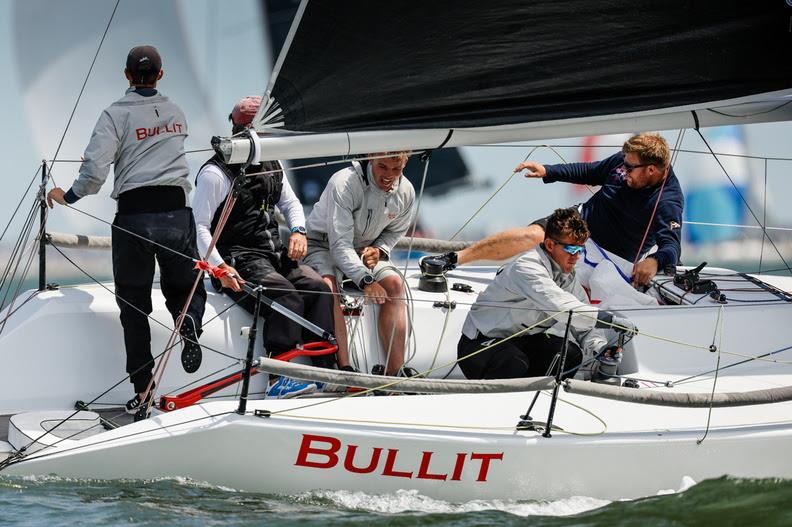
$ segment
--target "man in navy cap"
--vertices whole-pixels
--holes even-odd
[[[67,192],[57,186],[47,194],[48,204],[69,205],[88,195],[97,193],[105,182],[112,163],[114,172],[114,187],[110,197],[117,200],[117,210],[112,231],[113,271],[127,358],[126,370],[137,394],[126,405],[127,411],[142,419],[147,414],[141,411],[144,394],[152,379],[153,361],[150,344],[151,338],[148,316],[152,311],[151,292],[156,259],[160,269],[160,284],[167,306],[175,321],[188,299],[197,275],[192,259],[198,258],[194,220],[186,198],[190,192],[189,171],[184,152],[187,124],[183,110],[156,90],[157,82],[163,77],[162,62],[156,47],[146,45],[133,48],[128,55],[124,72],[130,86],[123,97],[104,110],[98,120],[84,154],[78,177]],[[200,368],[202,353],[198,341],[206,296],[203,284],[199,280],[180,328],[184,345],[181,358],[184,369],[190,374]]]

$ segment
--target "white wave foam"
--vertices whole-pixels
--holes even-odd
[[[657,492],[657,496],[679,493],[684,492],[698,483],[691,477],[686,475],[687,476],[683,476],[679,487],[677,490],[669,489],[662,489]]]
[[[191,479],[191,478],[180,476],[169,476],[165,477],[160,477],[144,480],[148,482],[169,481],[182,485],[211,490],[221,491],[224,492],[239,493],[240,491],[236,489],[222,485],[214,484],[204,481]]]
[[[23,475],[18,478],[25,482],[41,484],[52,483],[98,484],[126,484],[142,482],[146,483],[169,482],[179,485],[211,490],[234,493],[239,493],[239,490],[229,487],[210,483],[181,476],[169,476],[144,479],[132,479],[128,478],[114,479],[85,478],[51,475]]]
[[[566,516],[580,513],[607,505],[610,501],[589,497],[578,496],[551,501],[476,500],[458,504],[430,498],[420,494],[415,490],[401,490],[391,494],[369,494],[362,492],[338,491],[316,491],[308,494],[312,496],[327,499],[343,508],[390,514],[399,513],[408,511],[430,513],[461,513],[492,510],[496,510],[520,516]]]

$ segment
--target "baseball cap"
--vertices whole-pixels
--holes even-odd
[[[126,68],[135,80],[140,80],[143,75],[149,76],[158,73],[161,69],[162,64],[160,56],[156,48],[149,45],[143,45],[132,48],[129,52],[126,63]]]
[[[230,115],[230,119],[234,125],[248,126],[251,123],[261,104],[262,98],[261,96],[246,96],[238,101],[234,107]]]

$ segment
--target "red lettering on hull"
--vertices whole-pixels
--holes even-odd
[[[491,461],[495,459],[499,460],[503,460],[503,453],[493,454],[487,454],[471,453],[470,460],[475,460],[479,459],[482,460],[480,468],[479,474],[476,481],[486,481]]]
[[[379,463],[379,460],[383,449],[378,447],[373,449],[372,455],[368,466],[364,468],[359,468],[354,466],[354,459],[358,446],[356,445],[348,445],[347,452],[344,461],[344,468],[348,471],[352,473],[366,474],[375,471]]]
[[[333,468],[338,462],[338,458],[337,453],[341,446],[341,441],[333,437],[304,434],[301,445],[295,465],[317,468]],[[327,449],[314,448],[310,446],[314,441],[322,443],[329,443],[331,446]],[[326,462],[312,461],[307,460],[309,455],[319,456],[323,456],[327,458]]]
[[[456,457],[456,461],[451,479],[453,481],[460,481],[461,479],[462,471],[467,454],[468,453],[457,453]]]
[[[431,458],[434,453],[430,451],[424,451],[421,460],[421,462],[418,474],[416,477],[419,479],[430,479],[441,480],[445,481],[447,478],[447,474],[435,474],[429,473],[429,467],[431,460]]]
[[[320,469],[331,469],[339,466],[341,450],[345,449],[343,460],[340,468],[352,474],[371,474],[379,471],[379,476],[442,481],[462,481],[464,468],[466,460],[480,461],[476,482],[486,482],[493,461],[503,461],[504,452],[494,453],[458,452],[452,467],[447,465],[450,470],[445,472],[431,472],[432,459],[436,452],[423,450],[419,459],[405,459],[405,454],[400,455],[400,449],[389,448],[380,469],[383,447],[372,447],[368,458],[359,445],[344,445],[340,439],[330,436],[303,434],[295,463],[296,466]],[[365,466],[355,464],[356,457],[359,464],[363,460],[368,460]],[[411,466],[418,466],[417,474],[414,470],[405,470]],[[442,463],[436,463],[435,469],[442,468]],[[397,459],[401,462],[397,470]]]
[[[385,466],[382,475],[386,476],[401,477],[411,479],[413,472],[395,471],[394,468],[395,461],[398,453],[398,449],[388,449],[388,453]]]

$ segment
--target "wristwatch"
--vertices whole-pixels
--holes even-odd
[[[303,235],[307,235],[307,231],[305,227],[301,226],[296,226],[298,227],[294,227],[291,229],[291,233],[298,233]]]
[[[370,274],[366,274],[361,280],[359,284],[358,285],[361,290],[366,289],[364,288],[368,286],[371,285],[375,282],[374,276]]]

